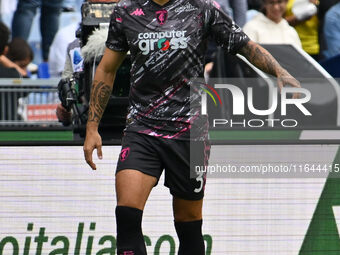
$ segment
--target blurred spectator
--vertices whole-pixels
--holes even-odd
[[[64,69],[64,64],[66,59],[66,55],[68,44],[75,40],[76,38],[75,34],[79,24],[73,23],[59,30],[56,35],[51,45],[49,55],[49,69],[51,77],[57,78],[61,77],[61,75]]]
[[[336,4],[340,2],[340,0],[320,0],[320,3],[318,7],[319,28],[319,38],[320,50],[321,54],[320,58],[326,58],[328,57],[324,55],[324,53],[327,49],[327,47],[324,36],[324,29],[325,25],[324,24],[325,20],[325,16],[329,9],[330,9]]]
[[[4,57],[3,55],[7,53],[8,49],[8,43],[10,35],[10,31],[4,23],[0,22],[0,56],[1,54],[0,63],[0,78],[20,78],[20,75],[18,71],[13,66],[11,67],[6,60],[8,58],[2,58]]]
[[[267,44],[291,44],[297,47],[301,47],[301,43],[298,35],[294,28],[290,26],[286,20],[283,17],[286,11],[287,5],[287,0],[263,0],[263,13],[260,13],[246,24],[244,27],[244,32],[254,41],[258,43]]]
[[[320,2],[318,8],[318,16],[321,24],[323,20],[324,20],[325,16],[329,9],[333,7],[333,6],[339,2],[339,0],[320,0]]]
[[[319,7],[318,5],[319,12],[318,10],[318,15],[320,19],[323,19],[329,9],[339,2],[339,0],[320,0]]]
[[[75,0],[64,0],[63,3],[63,4],[62,8],[63,12],[74,12],[75,10]]]
[[[263,7],[263,0],[248,0],[248,10],[246,16],[246,20],[247,22],[251,20],[253,18],[261,11],[262,11]]]
[[[241,28],[246,22],[246,15],[248,8],[247,4],[247,0],[216,0],[216,2],[218,2],[224,11],[231,17],[232,17],[236,24],[238,24]]]
[[[8,50],[8,43],[10,35],[10,32],[8,28],[4,23],[0,22],[0,53],[1,57],[0,62],[0,78],[20,78],[21,76],[19,72],[13,67],[8,67],[8,62],[7,64],[6,60],[4,64],[3,60],[3,55],[4,53],[5,55]],[[2,116],[2,120],[12,120],[15,118],[16,114],[17,98],[13,97],[13,93],[5,92],[0,92],[0,105],[5,106],[3,110],[4,110],[4,115]],[[7,58],[5,59],[9,61]]]
[[[5,20],[9,17],[12,17],[13,14],[16,9],[17,2],[15,1],[17,0],[10,0],[12,1],[4,0],[0,0],[0,20],[4,22],[5,24]]]
[[[249,0],[247,1],[248,5],[248,9],[251,10],[251,9],[260,11],[261,9],[262,11],[263,5],[263,0]]]
[[[59,17],[61,12],[62,4],[63,0],[19,0],[16,11],[15,11],[12,23],[12,27],[13,37],[18,37],[22,38],[27,41],[29,36],[34,16],[36,15],[37,8],[41,8],[40,24],[40,28],[42,39],[42,50],[43,60],[46,61],[48,60],[49,49],[55,35],[58,30],[59,24]]]
[[[82,4],[83,0],[64,0],[63,5],[63,10],[64,12],[71,11],[75,11],[80,10],[80,8]]]
[[[20,38],[13,38],[13,39],[9,44],[9,49],[6,55],[7,58],[14,63],[20,67],[23,71],[22,75],[25,77],[29,77],[30,76],[27,70],[27,66],[31,63],[34,57],[33,52],[31,48],[27,42],[24,39]]]
[[[320,2],[317,0],[289,0],[287,6],[286,19],[291,26],[294,26],[299,36],[304,50],[315,59],[318,60],[320,51],[318,31],[319,27],[319,20],[317,15],[317,6]]]
[[[330,58],[340,54],[340,1],[339,3],[332,7],[326,14],[324,22],[324,37],[326,45],[326,49],[323,53],[323,54],[326,58]]]
[[[31,63],[33,59],[33,52],[31,48],[28,43],[24,40],[20,38],[14,38],[9,44],[6,48],[5,54],[1,55],[0,58],[0,62],[5,66],[9,68],[15,68],[20,75],[21,76],[27,78],[25,77],[30,77],[30,73],[35,69],[35,65]],[[28,65],[32,65],[31,66],[30,70],[28,70]]]

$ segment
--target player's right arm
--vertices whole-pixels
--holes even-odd
[[[96,170],[96,166],[93,162],[92,157],[93,150],[97,148],[97,155],[100,160],[102,157],[102,143],[101,138],[98,132],[98,126],[103,114],[111,94],[116,73],[119,67],[123,61],[126,55],[126,52],[120,52],[111,50],[107,48],[101,61],[97,68],[92,86],[90,98],[89,110],[88,119],[86,127],[86,136],[83,148],[86,162],[88,163],[93,170]]]

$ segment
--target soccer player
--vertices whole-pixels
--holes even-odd
[[[114,9],[111,19],[108,38],[106,44],[107,48],[95,74],[92,88],[84,151],[86,161],[94,171],[96,167],[92,158],[93,151],[97,148],[97,156],[102,159],[102,142],[98,130],[99,123],[111,93],[116,72],[129,50],[132,60],[131,75],[130,104],[127,122],[116,172],[116,184],[117,204],[116,211],[118,255],[145,255],[146,251],[141,226],[143,210],[151,190],[157,183],[161,173],[165,168],[165,183],[173,197],[173,210],[176,230],[180,243],[178,255],[201,255],[205,254],[201,229],[202,223],[202,201],[204,193],[205,176],[199,175],[195,178],[190,178],[190,149],[199,157],[195,165],[207,165],[210,148],[207,138],[208,123],[206,117],[200,115],[200,93],[190,93],[190,89],[196,91],[190,78],[203,77],[204,54],[208,37],[212,36],[219,46],[223,47],[225,51],[233,54],[240,53],[258,68],[277,77],[279,87],[288,84],[294,87],[300,87],[299,83],[285,70],[277,62],[266,50],[250,40],[234,22],[222,11],[216,2],[209,0],[121,0]],[[190,141],[195,145],[190,148]]]

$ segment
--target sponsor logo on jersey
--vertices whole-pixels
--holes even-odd
[[[167,10],[159,10],[161,11],[157,11],[156,14],[156,18],[159,24],[162,25],[166,22],[168,15],[168,14]]]
[[[121,23],[122,23],[122,18],[121,17],[117,17],[116,20],[116,22]]]
[[[176,13],[187,12],[193,11],[199,9],[195,7],[189,3],[186,4],[186,5],[176,8],[175,11]]]
[[[139,33],[138,38],[139,42],[138,43],[139,48],[144,56],[150,53],[150,51],[160,50],[163,51],[181,49],[187,48],[187,37],[185,37],[186,31],[178,31],[172,30],[174,31],[159,32],[155,32]]]
[[[137,8],[134,12],[130,13],[131,16],[144,16],[145,15],[142,9]]]

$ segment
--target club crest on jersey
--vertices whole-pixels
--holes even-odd
[[[120,161],[124,162],[126,160],[130,153],[130,147],[125,147],[127,148],[122,149],[120,155]]]
[[[161,11],[157,11],[156,14],[156,18],[159,24],[162,25],[166,22],[168,15],[168,14],[167,10],[159,10]]]

